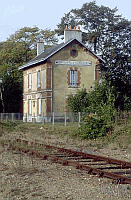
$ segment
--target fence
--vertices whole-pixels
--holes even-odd
[[[58,124],[64,125],[65,126],[69,124],[76,123],[80,123],[82,119],[82,113],[73,113],[65,112],[57,113],[51,112],[53,113],[49,113],[46,115],[45,116],[43,112],[43,115],[37,115],[36,117],[35,113],[32,115],[28,115],[27,112],[24,116],[22,113],[0,113],[0,120],[3,121],[8,121],[8,120],[20,122],[37,123],[43,123],[41,124],[49,123],[53,125]]]
[[[78,123],[78,126],[82,120],[82,114],[84,113],[79,113],[61,112],[57,113],[53,112],[52,113],[48,113],[46,116],[44,113],[41,115],[37,115],[36,117],[35,113],[32,115],[28,115],[27,112],[24,116],[22,113],[0,113],[0,120],[6,121],[8,120],[20,122],[39,123],[46,124],[44,123],[49,123],[53,125],[58,124],[60,124],[66,126],[69,124],[74,124]],[[116,124],[122,121],[123,121],[127,122],[130,117],[131,119],[131,112],[119,112],[116,114],[115,121]]]
[[[23,114],[21,113],[0,113],[0,120],[3,121],[8,121],[8,120],[22,122],[23,120]]]

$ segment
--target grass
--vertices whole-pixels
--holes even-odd
[[[78,124],[76,124],[69,126],[63,126],[57,125],[53,126],[49,124],[42,125],[42,124],[18,123],[14,123],[10,121],[6,121],[8,122],[0,122],[0,136],[4,135],[13,134],[11,135],[18,133],[17,135],[21,135],[23,138],[25,134],[34,135],[34,139],[35,137],[37,140],[37,136],[46,137],[50,139],[52,135],[55,135],[58,139],[66,137],[69,139],[80,142],[80,144],[76,144],[80,146],[81,142],[81,139],[76,136],[74,136],[78,129]],[[117,125],[115,125],[115,128],[113,132],[108,134],[104,137],[100,137],[94,140],[85,139],[83,142],[84,143],[88,146],[99,148],[102,148],[109,147],[112,149],[120,149],[118,148],[125,149],[123,148],[131,149],[131,119],[126,122],[121,122]]]

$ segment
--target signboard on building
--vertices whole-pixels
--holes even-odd
[[[56,60],[55,63],[57,65],[68,65],[75,66],[73,65],[84,66],[91,66],[92,64],[92,62],[90,61],[72,61],[60,60]]]

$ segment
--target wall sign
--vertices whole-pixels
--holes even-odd
[[[86,66],[91,66],[92,64],[92,62],[90,61],[72,61],[60,60],[56,60],[55,63],[57,65],[73,65]]]

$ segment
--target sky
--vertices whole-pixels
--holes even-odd
[[[77,8],[81,8],[84,3],[88,3],[92,1],[90,0],[39,0],[35,1],[29,0],[24,0],[20,1],[16,0],[3,0],[0,4],[0,42],[6,41],[10,36],[10,35],[16,33],[14,32],[20,29],[20,28],[38,26],[40,30],[41,29],[44,29],[49,28],[53,31],[56,27],[57,29],[57,24],[61,22],[61,18],[72,9]],[[112,9],[116,7],[118,8],[118,10],[117,14],[122,14],[122,16],[129,20],[131,20],[131,0],[126,0],[122,1],[118,0],[96,0],[96,4],[100,6],[102,6],[100,5],[106,6]]]

